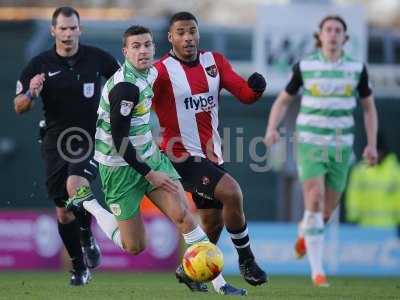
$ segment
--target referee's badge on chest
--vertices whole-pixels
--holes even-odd
[[[83,93],[86,98],[90,98],[93,97],[95,89],[94,84],[95,83],[84,83],[83,88]]]

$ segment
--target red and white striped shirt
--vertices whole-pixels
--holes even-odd
[[[197,62],[185,63],[168,53],[155,64],[158,71],[158,76],[153,86],[154,94],[153,107],[159,119],[162,136],[161,149],[176,158],[182,158],[182,156],[198,156],[209,159],[218,164],[223,164],[221,145],[221,140],[218,130],[219,122],[218,118],[219,96],[221,88],[226,89],[242,102],[250,104],[260,98],[262,93],[256,93],[249,87],[246,81],[235,72],[224,56],[218,53],[200,50]]]

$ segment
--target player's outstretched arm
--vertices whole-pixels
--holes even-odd
[[[361,103],[364,113],[364,124],[366,132],[367,140],[367,145],[364,150],[363,157],[369,165],[373,165],[377,163],[377,142],[378,120],[376,109],[373,96],[372,91],[369,85],[369,78],[367,68],[364,64],[361,74],[359,83],[357,87],[358,93],[361,99]]]
[[[286,90],[283,90],[275,101],[272,107],[269,117],[268,124],[265,135],[264,140],[265,145],[270,146],[276,143],[279,139],[278,127],[281,121],[286,113],[289,103],[294,99],[294,95],[290,95]]]
[[[264,138],[264,142],[266,146],[270,146],[276,143],[279,139],[278,126],[281,121],[286,113],[289,103],[293,100],[295,96],[303,85],[303,82],[300,67],[300,63],[296,63],[293,67],[291,77],[285,89],[281,92],[276,100],[273,105],[269,117],[268,124]]]
[[[240,76],[232,67],[226,58],[222,55],[218,53],[214,53],[214,57],[216,61],[220,75],[221,79],[221,88],[224,88],[237,98],[241,102],[247,104],[253,103],[260,99],[266,87],[266,83],[265,79],[262,75],[258,73],[254,73],[249,77],[247,81]]]

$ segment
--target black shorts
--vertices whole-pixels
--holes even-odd
[[[90,182],[96,178],[98,171],[98,166],[97,162],[93,160],[93,153],[83,155],[80,160],[77,156],[73,159],[69,159],[60,155],[58,149],[49,148],[42,145],[42,155],[45,163],[46,177],[46,185],[49,198],[52,199],[57,207],[65,207],[65,201],[69,198],[66,186],[67,178],[72,175],[80,176],[85,178]]]
[[[181,180],[185,190],[192,193],[192,197],[197,208],[200,209],[207,209],[211,208],[222,209],[223,206],[221,202],[214,198],[214,190],[219,181],[227,172],[221,165],[218,165],[207,159],[199,157],[195,157],[191,156],[183,162],[173,163],[174,167],[182,178]]]

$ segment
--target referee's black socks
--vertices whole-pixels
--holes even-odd
[[[86,268],[83,258],[83,255],[80,240],[79,226],[76,219],[70,223],[64,224],[58,222],[58,230],[61,238],[70,257],[72,262],[73,268],[76,270],[82,270]]]
[[[90,237],[92,236],[91,227],[91,222],[92,216],[90,213],[87,212],[83,213],[75,214],[77,219],[78,219],[80,230],[80,236],[82,243],[89,242]]]

